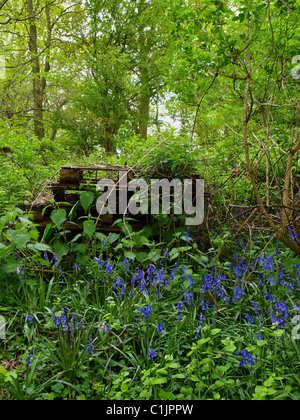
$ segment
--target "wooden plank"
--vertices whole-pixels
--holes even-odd
[[[60,173],[60,185],[67,184],[72,184],[79,185],[81,178],[82,180],[82,175],[79,170],[68,168],[61,168]]]
[[[104,165],[90,166],[62,166],[61,169],[66,170],[90,171],[92,172],[97,171],[105,171],[116,172],[118,171],[139,172],[142,170],[135,168],[133,168],[129,166],[118,165],[114,165],[102,164]]]

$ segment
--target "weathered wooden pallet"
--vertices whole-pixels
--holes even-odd
[[[38,198],[31,204],[31,210],[34,215],[34,222],[39,224],[41,228],[46,227],[48,223],[52,223],[50,216],[53,209],[50,205],[52,200],[59,204],[59,209],[65,209],[68,215],[78,201],[82,192],[89,189],[96,189],[98,181],[105,178],[114,178],[117,182],[119,172],[127,172],[127,176],[129,180],[133,179],[134,175],[140,171],[121,165],[103,165],[94,166],[63,166],[60,170],[58,179],[50,182],[45,186],[45,190],[51,191],[49,193]],[[98,231],[107,232],[114,232],[121,231],[119,227],[114,225],[115,220],[120,219],[120,215],[114,215],[109,214],[102,215],[97,224]],[[82,224],[78,220],[85,215],[84,209],[78,206],[76,220],[71,223],[69,222],[65,223],[64,227],[69,230],[80,230]],[[133,217],[136,221],[131,223],[134,230],[140,229],[149,224],[149,216],[138,215]],[[96,206],[96,202],[91,207],[91,216],[98,218],[98,213]],[[117,193],[121,188],[118,184],[116,188]]]
[[[38,198],[32,203],[31,208],[34,214],[34,220],[42,228],[46,227],[51,221],[51,213],[54,209],[50,205],[52,200],[59,204],[59,209],[65,209],[69,216],[72,209],[80,199],[80,194],[84,191],[92,189],[96,190],[97,184],[100,180],[108,178],[114,179],[115,181],[119,181],[119,172],[126,172],[128,181],[133,179],[140,171],[127,166],[119,165],[103,164],[96,166],[63,166],[60,170],[58,179],[48,183],[45,188],[49,193]],[[122,217],[118,214],[114,215],[108,214],[102,215],[97,223],[97,230],[105,232],[116,232],[121,229],[114,223]],[[151,224],[151,215],[131,215],[128,212],[127,216],[135,220],[129,222],[134,230],[140,230],[144,227]],[[84,209],[79,205],[76,210],[76,220],[65,223],[65,228],[69,230],[82,230],[82,222],[80,222],[85,214]],[[92,217],[97,218],[99,217],[95,202],[90,209]],[[116,183],[117,198],[122,186]],[[209,194],[205,193],[206,202],[209,198]],[[130,192],[128,196],[130,199]]]

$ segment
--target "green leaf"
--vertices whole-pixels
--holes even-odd
[[[277,338],[282,337],[285,333],[285,331],[283,330],[276,330],[278,331],[274,331],[271,335]]]
[[[74,220],[76,217],[77,213],[77,209],[79,205],[79,202],[77,202],[73,207],[70,212],[69,215],[69,220]]]
[[[89,192],[85,191],[86,192],[81,193],[80,198],[80,202],[85,211],[86,213],[93,202],[95,198],[95,196],[93,192]]]
[[[64,256],[68,255],[70,249],[68,244],[62,244],[61,242],[57,241],[55,241],[54,246],[54,251],[59,261],[61,261]]]
[[[85,221],[83,224],[84,231],[84,235],[90,240],[92,239],[94,234],[96,230],[96,228],[94,222],[90,221]]]
[[[214,336],[219,334],[222,330],[220,329],[214,329],[211,331],[211,335]]]
[[[29,233],[31,237],[34,241],[37,241],[39,238],[39,232],[36,230],[31,230]]]
[[[136,256],[136,254],[132,253],[134,252],[128,251],[124,253],[125,257],[130,260],[135,260]]]
[[[58,229],[60,229],[62,224],[67,220],[67,215],[66,210],[62,209],[58,210],[54,210],[51,215],[51,219],[54,223]]]
[[[174,378],[179,379],[186,379],[186,375],[182,374],[178,374],[174,376],[176,377]]]
[[[7,262],[5,270],[6,273],[14,273],[18,270],[17,269],[22,267],[22,261],[18,261],[13,259],[7,259]]]
[[[190,258],[197,262],[197,263],[201,265],[205,265],[208,261],[208,258],[206,256],[194,255],[190,254]]]
[[[137,261],[141,263],[147,261],[148,259],[148,254],[146,253],[137,253],[136,256]]]
[[[20,231],[8,230],[7,233],[7,235],[17,247],[17,248],[22,249],[24,249],[29,241],[31,240],[31,237],[29,233],[24,232]]]
[[[221,373],[225,373],[226,372],[231,368],[231,364],[227,363],[229,364],[227,364],[224,366],[217,366],[217,370],[221,372]]]
[[[151,378],[150,381],[150,385],[159,385],[164,384],[168,382],[167,378]]]
[[[27,248],[34,252],[38,252],[39,251],[43,252],[44,251],[53,252],[51,247],[45,244],[39,243],[35,243],[37,244],[29,244]]]
[[[209,338],[205,338],[207,339],[201,339],[197,341],[197,347],[200,347],[205,344],[211,341],[211,339]]]
[[[152,395],[152,393],[148,391],[145,390],[140,393],[140,398],[145,398],[147,399],[151,397]]]
[[[48,224],[47,224],[46,228],[45,228],[42,240],[42,242],[46,241],[51,235],[52,231],[52,224],[50,223]]]
[[[119,234],[114,233],[110,235],[109,238],[109,243],[110,245],[114,243],[119,240],[120,236],[120,234]]]

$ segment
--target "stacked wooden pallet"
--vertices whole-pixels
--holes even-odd
[[[58,205],[60,209],[65,209],[68,215],[76,205],[76,219],[65,223],[65,229],[77,230],[81,229],[83,219],[80,219],[85,216],[85,212],[82,206],[76,204],[80,201],[80,194],[84,191],[94,191],[96,194],[97,183],[102,179],[110,178],[115,180],[117,184],[119,172],[127,172],[128,180],[133,179],[134,174],[139,171],[134,171],[129,167],[118,165],[107,165],[103,164],[98,166],[65,166],[60,168],[59,175],[59,179],[48,183],[44,188],[50,192],[38,198],[32,203],[31,208],[34,214],[34,221],[44,228],[48,223],[52,223],[50,215],[53,210],[50,202],[54,200]],[[97,224],[98,231],[108,232],[112,232],[121,230],[118,226],[113,224],[122,216],[118,215],[105,214],[107,215],[101,215]],[[150,222],[147,216],[138,215],[134,216],[135,222],[131,221],[133,229],[141,229]],[[97,219],[99,215],[96,207],[96,198],[91,207],[91,216]],[[116,184],[117,195],[122,187]]]

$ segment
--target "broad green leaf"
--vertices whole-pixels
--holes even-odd
[[[164,384],[168,382],[167,378],[151,378],[150,381],[150,385],[160,385]]]
[[[29,244],[27,248],[34,252],[38,252],[39,251],[43,252],[44,251],[53,252],[51,247],[48,245],[42,243],[38,243],[34,244]]]
[[[82,193],[81,192],[80,198],[80,202],[85,211],[86,213],[93,202],[95,198],[95,196],[93,192],[90,192],[86,191]]]
[[[96,228],[94,222],[90,221],[85,221],[83,224],[84,231],[84,235],[90,240],[92,239],[94,234],[96,230]]]
[[[19,249],[24,249],[28,243],[31,239],[31,238],[30,234],[25,232],[16,230],[17,231],[12,230],[8,230],[10,231],[7,231],[7,235],[14,243]]]
[[[58,210],[54,210],[51,214],[51,219],[54,223],[58,229],[60,229],[62,224],[67,220],[67,215],[66,210],[62,209]]]
[[[5,272],[8,273],[14,273],[18,270],[17,269],[22,267],[23,265],[22,261],[13,259],[7,259],[7,263],[5,268]]]
[[[70,249],[68,244],[64,244],[59,241],[56,241],[54,244],[54,251],[59,261],[61,261],[64,256],[68,255]]]

